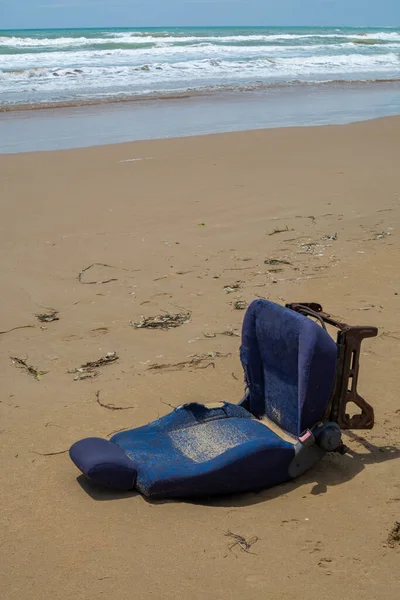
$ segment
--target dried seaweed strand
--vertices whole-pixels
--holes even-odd
[[[46,309],[50,312],[39,314],[35,314],[36,318],[41,322],[51,322],[59,320],[59,311],[55,309],[51,308]]]
[[[238,534],[233,533],[228,530],[224,535],[234,540],[234,542],[228,547],[231,551],[235,546],[239,546],[242,551],[251,554],[255,553],[250,552],[250,548],[257,542],[259,538],[255,536],[248,540],[242,536]]]
[[[400,546],[400,521],[396,521],[394,525],[389,533],[387,541],[388,545],[392,548],[394,548],[398,546]]]
[[[0,331],[0,335],[6,334],[16,330],[27,328],[33,328],[36,326],[32,325],[27,325],[25,326],[20,326],[14,327],[8,330],[2,331]]]
[[[68,449],[66,450],[56,452],[44,453],[33,451],[30,452],[41,456],[52,456],[64,454],[68,452]]]
[[[92,373],[95,369],[112,363],[118,360],[119,356],[114,352],[108,352],[107,355],[95,361],[91,361],[84,364],[80,366],[68,371],[68,373]]]
[[[100,391],[97,391],[95,395],[97,403],[102,407],[112,411],[125,410],[136,408],[134,406],[122,407],[118,407],[113,404],[106,404],[101,402],[100,397]]]
[[[142,269],[138,269],[132,270],[103,263],[96,262],[83,269],[78,273],[78,281],[83,284],[104,284],[112,282],[117,280],[116,278],[112,278],[107,280],[101,281],[82,281],[83,274],[90,269],[95,266],[99,266],[131,272],[137,272]]]
[[[136,322],[130,321],[131,326],[137,329],[141,329],[145,328],[150,329],[160,329],[165,330],[178,327],[189,322],[191,315],[190,310],[189,312],[172,314],[168,313],[163,315],[159,315],[148,317],[142,317],[141,320]]]
[[[230,353],[224,354],[217,352],[213,352],[211,353],[199,356],[195,355],[191,359],[187,361],[183,361],[176,363],[170,363],[154,364],[150,365],[147,369],[149,371],[158,371],[163,370],[178,371],[182,370],[186,367],[191,367],[197,369],[206,369],[211,366],[215,369],[215,364],[212,359],[217,358],[224,358],[230,356]],[[208,361],[207,364],[202,364],[206,361]]]
[[[47,371],[40,371],[30,365],[27,364],[26,359],[22,359],[17,357],[10,357],[14,364],[24,369],[38,381],[39,381],[41,376],[46,374],[49,372]]]
[[[290,231],[294,231],[294,229],[293,228],[289,229],[287,225],[286,228],[282,229],[275,229],[267,235],[271,236],[276,234],[285,233]]]

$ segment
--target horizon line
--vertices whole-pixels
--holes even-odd
[[[352,28],[356,29],[369,28],[380,28],[399,29],[400,25],[385,25],[381,24],[373,25],[346,25],[342,24],[322,25],[269,25],[266,24],[262,25],[154,25],[150,26],[144,25],[137,26],[133,25],[103,26],[91,26],[37,27],[22,27],[0,28],[0,32],[15,31],[27,31],[72,30],[125,29],[205,29],[216,28],[220,29],[227,28],[247,29],[276,28],[344,28]]]

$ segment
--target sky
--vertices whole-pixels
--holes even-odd
[[[0,29],[94,27],[206,26],[219,25],[245,26],[250,25],[276,25],[375,26],[400,26],[400,0],[0,0]]]

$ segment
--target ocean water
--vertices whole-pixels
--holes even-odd
[[[182,94],[187,96],[210,92],[261,89],[278,86],[315,85],[330,83],[400,81],[400,28],[258,28],[185,28],[0,31],[0,107],[4,109],[23,105],[68,104],[152,97],[174,96]]]

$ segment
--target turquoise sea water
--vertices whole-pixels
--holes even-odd
[[[0,31],[0,107],[27,105],[75,103],[136,97],[186,95],[214,91],[263,89],[271,87],[340,82],[368,82],[400,80],[400,28],[254,28],[165,28],[143,29],[96,29]]]

